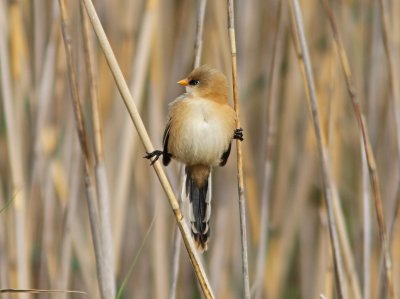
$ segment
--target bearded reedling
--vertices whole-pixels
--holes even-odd
[[[196,246],[200,252],[207,250],[207,245],[210,232],[209,222],[211,213],[211,186],[211,171],[213,166],[225,166],[230,153],[232,139],[238,139],[243,141],[243,129],[236,129],[236,114],[228,101],[228,82],[224,74],[210,66],[204,65],[195,69],[184,79],[177,82],[186,87],[186,92],[170,104],[169,119],[163,135],[163,150],[156,150],[144,156],[153,164],[162,155],[163,164],[167,166],[173,158],[185,164],[186,177],[184,187],[184,191],[190,202],[190,211],[189,216],[191,223],[191,229]]]

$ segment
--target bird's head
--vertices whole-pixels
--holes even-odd
[[[185,79],[178,81],[178,84],[182,85],[186,87],[186,91],[194,97],[205,98],[219,102],[226,103],[228,96],[228,84],[226,76],[218,70],[211,67],[207,65],[204,65],[194,69]]]

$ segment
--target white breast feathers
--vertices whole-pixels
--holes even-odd
[[[232,138],[235,126],[235,115],[233,109],[228,105],[224,105],[203,99],[185,99],[173,104],[181,106],[175,111],[179,111],[179,121],[174,123],[174,115],[171,115],[171,134],[175,135],[170,137],[174,139],[170,149],[173,155],[179,160],[188,165],[202,164],[214,166],[219,164],[221,156],[227,149]]]

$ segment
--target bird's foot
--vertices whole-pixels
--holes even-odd
[[[233,139],[236,139],[242,141],[244,140],[243,133],[243,129],[241,128],[237,128],[239,129],[235,129],[233,137]]]
[[[164,152],[160,150],[156,150],[150,153],[148,152],[146,152],[146,155],[142,158],[145,158],[151,161],[150,165],[152,165],[158,160],[160,156],[164,154]]]

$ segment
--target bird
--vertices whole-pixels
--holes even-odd
[[[211,199],[211,173],[213,167],[225,165],[230,155],[232,139],[244,140],[242,128],[236,128],[237,119],[236,112],[229,103],[228,80],[222,72],[208,65],[203,65],[194,69],[188,76],[177,83],[185,87],[186,92],[169,104],[169,116],[163,136],[163,149],[147,152],[144,157],[150,160],[153,165],[162,154],[162,162],[166,167],[173,158],[185,165],[185,180],[183,192],[189,199],[189,217],[191,224],[191,231],[197,250],[202,253],[207,250],[210,233]]]

